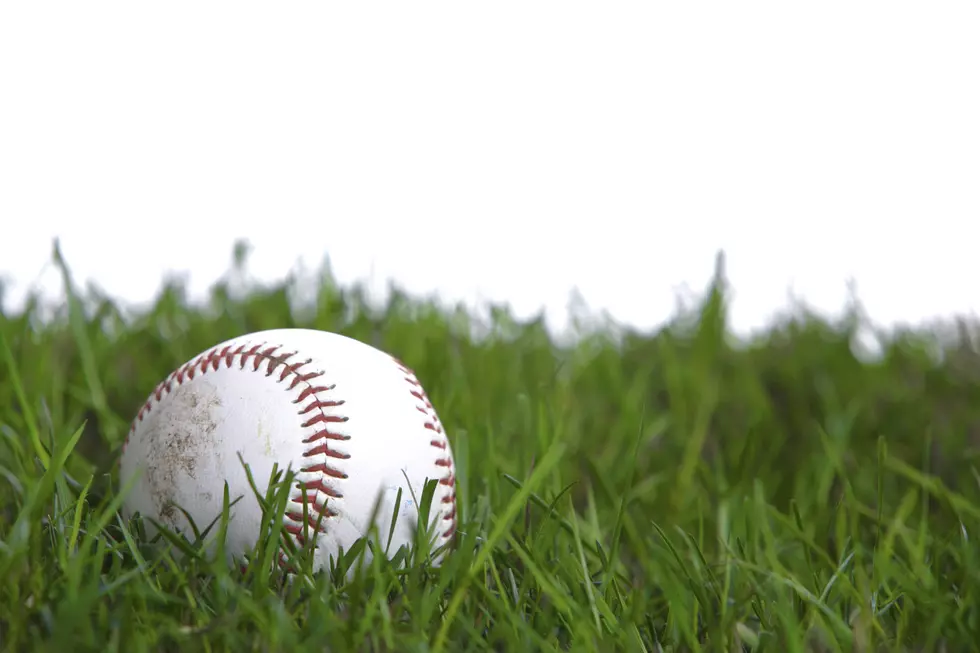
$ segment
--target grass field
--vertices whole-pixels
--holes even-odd
[[[63,307],[42,319],[39,305],[0,318],[0,648],[4,651],[501,651],[969,651],[980,641],[980,496],[976,460],[980,443],[980,361],[967,333],[903,333],[889,340],[879,358],[856,357],[852,345],[857,316],[833,324],[800,312],[747,343],[733,343],[726,331],[725,292],[720,281],[706,291],[702,303],[657,333],[596,332],[569,346],[553,343],[541,322],[516,323],[502,310],[478,330],[470,316],[396,294],[385,307],[370,308],[357,288],[342,290],[325,278],[312,309],[290,308],[291,286],[254,288],[242,298],[219,284],[208,307],[189,307],[180,286],[172,283],[143,313],[125,316],[111,299],[68,287]],[[175,366],[226,338],[257,329],[304,326],[344,333],[393,353],[417,371],[448,429],[458,469],[461,522],[455,550],[438,569],[417,558],[403,566],[377,563],[355,578],[301,572],[291,584],[254,566],[245,574],[188,547],[179,562],[173,549],[149,546],[117,513],[122,498],[114,465],[129,422],[154,385]],[[259,552],[276,545],[270,535]]]

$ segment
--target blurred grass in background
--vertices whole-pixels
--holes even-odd
[[[881,336],[881,354],[856,356],[856,333],[870,328],[857,306],[835,323],[800,309],[751,339],[736,342],[726,329],[726,291],[722,267],[701,302],[653,334],[610,325],[564,345],[550,337],[542,319],[519,322],[498,306],[487,321],[395,292],[385,306],[369,306],[362,288],[339,288],[326,273],[311,304],[297,308],[294,281],[236,292],[230,282],[216,285],[207,306],[191,306],[180,283],[168,283],[153,306],[132,315],[95,290],[78,295],[63,262],[67,290],[64,304],[47,316],[38,299],[0,323],[0,650],[120,651],[615,650],[642,651],[976,651],[980,633],[980,559],[974,540],[980,527],[977,457],[980,450],[980,371],[974,329],[961,323]],[[321,575],[284,590],[272,574],[243,577],[202,555],[184,563],[141,545],[115,512],[121,499],[113,468],[129,421],[158,381],[179,364],[226,338],[262,329],[301,326],[339,332],[393,353],[417,372],[449,431],[459,469],[462,520],[459,550],[441,570],[414,562],[407,571],[383,564],[347,587]]]

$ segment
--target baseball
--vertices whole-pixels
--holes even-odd
[[[201,531],[221,516],[226,481],[230,500],[241,499],[231,508],[225,544],[229,560],[239,560],[256,544],[263,515],[239,456],[249,468],[257,490],[265,497],[274,464],[296,473],[283,520],[283,529],[300,546],[312,546],[315,569],[326,569],[330,559],[370,533],[372,512],[378,504],[375,523],[390,557],[403,545],[412,546],[418,526],[418,505],[426,480],[438,481],[429,512],[433,551],[450,542],[456,527],[455,469],[451,448],[439,418],[415,374],[395,358],[362,342],[334,333],[305,329],[276,329],[248,334],[216,345],[175,370],[156,387],[132,423],[120,460],[121,483],[137,476],[121,510],[127,519],[137,512],[193,539],[193,530],[180,508],[187,512]],[[389,544],[388,536],[397,507],[397,521]],[[400,505],[395,505],[399,487],[403,490]]]

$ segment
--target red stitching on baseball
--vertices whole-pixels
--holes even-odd
[[[302,424],[303,428],[319,423],[340,423],[348,421],[349,418],[345,417],[324,415],[322,412],[311,418]],[[322,402],[312,402],[311,406],[299,412],[300,415],[304,414],[313,408],[319,407],[321,406],[316,406]]]
[[[324,386],[314,386],[310,385],[302,391],[297,399],[292,403],[300,403],[311,394],[333,390],[336,385]],[[299,382],[306,382],[320,375],[320,373],[313,372],[302,376],[297,376],[289,388],[291,391]],[[344,402],[340,402],[339,406]]]
[[[247,350],[244,344],[234,349],[230,346],[215,348],[176,369],[156,387],[139,411],[122,445],[123,453],[138,423],[143,421],[153,407],[153,400],[159,402],[177,386],[199,374],[205,374],[210,370],[217,371],[222,363],[231,370],[235,358],[240,357],[240,371],[251,361],[251,371],[258,372],[262,364],[266,365],[265,376],[270,378],[281,365],[282,369],[276,382],[281,383],[288,377],[293,377],[286,389],[290,391],[303,382],[307,385],[292,403],[301,405],[308,397],[313,398],[296,413],[302,416],[314,411],[320,411],[300,424],[304,428],[317,424],[347,422],[349,418],[323,414],[323,409],[343,406],[344,400],[326,400],[316,397],[320,393],[332,391],[335,386],[315,386],[310,382],[324,373],[319,371],[299,373],[312,359],[286,364],[297,352],[275,355],[282,347],[257,344]],[[338,514],[318,500],[321,496],[341,499],[343,495],[326,484],[322,477],[346,479],[346,474],[324,463],[316,463],[300,469],[303,473],[320,474],[321,478],[304,483],[298,481],[294,487],[302,493],[291,499],[291,503],[310,506],[307,515],[289,510],[284,515],[295,523],[284,525],[284,530],[294,537],[302,547],[305,543],[306,528],[314,531],[325,532],[323,521]],[[322,454],[334,458],[345,459],[350,457],[330,449],[327,440],[346,440],[350,437],[322,429],[302,441],[309,446],[302,456],[308,458]],[[285,564],[285,555],[279,555],[280,566]]]
[[[413,387],[409,393],[421,403],[415,407],[428,419],[423,423],[423,427],[440,435],[442,439],[432,439],[429,444],[441,452],[435,462],[435,466],[448,468],[447,473],[437,482],[441,485],[449,488],[449,493],[441,499],[441,503],[449,505],[449,511],[442,517],[446,525],[440,535],[445,538],[453,537],[456,529],[456,480],[454,467],[451,459],[443,453],[448,450],[448,445],[443,428],[434,408],[414,372],[398,359],[394,359],[399,368],[405,376],[405,380]]]
[[[326,439],[341,441],[345,441],[350,439],[350,436],[336,433],[326,430],[320,430],[302,441],[305,445],[319,440]]]
[[[317,472],[327,476],[340,479],[347,479],[348,475],[347,474],[321,463],[319,464],[310,466],[302,470],[311,473]]]
[[[309,403],[305,409],[299,412],[303,414],[310,411],[310,410],[331,407],[336,407],[342,405],[344,401],[326,401],[316,400]],[[331,418],[337,421],[347,421],[348,418]]]
[[[303,455],[305,457],[311,457],[322,454],[333,458],[342,459],[346,459],[350,458],[349,454],[344,454],[336,451],[329,448],[328,444],[324,443],[307,450]]]

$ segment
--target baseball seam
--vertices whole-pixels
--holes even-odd
[[[407,383],[411,386],[410,393],[417,401],[416,408],[424,417],[423,427],[433,433],[430,445],[441,452],[435,462],[436,467],[446,468],[446,473],[438,480],[439,484],[448,488],[448,492],[441,500],[447,510],[442,518],[444,522],[443,529],[440,534],[443,539],[450,539],[456,531],[456,481],[455,470],[452,458],[448,455],[449,443],[440,420],[434,408],[414,372],[398,359],[393,360],[404,375]]]

